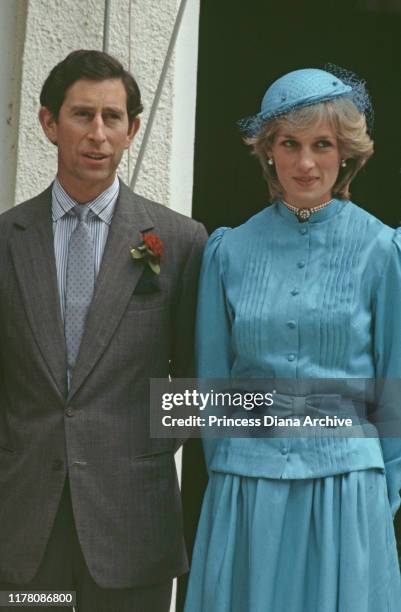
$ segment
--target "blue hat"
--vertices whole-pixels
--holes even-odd
[[[366,90],[364,83],[357,78],[353,73],[344,69],[331,65],[330,68],[334,69],[337,74],[324,70],[311,68],[293,71],[277,79],[267,90],[262,100],[260,112],[237,122],[240,128],[248,136],[255,136],[266,122],[272,118],[286,114],[295,109],[334,99],[343,96],[349,97],[360,111],[365,114],[370,132],[373,124],[373,111],[369,95]],[[336,75],[340,73],[342,78]]]

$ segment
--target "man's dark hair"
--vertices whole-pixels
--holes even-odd
[[[47,107],[57,121],[59,112],[65,98],[68,88],[81,79],[100,81],[107,79],[121,79],[127,93],[127,111],[130,127],[135,118],[143,109],[139,87],[131,74],[125,70],[119,61],[105,52],[94,50],[78,50],[72,52],[52,69],[43,86],[40,96],[40,102],[42,106]]]

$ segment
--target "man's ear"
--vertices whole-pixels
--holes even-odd
[[[57,145],[57,124],[56,120],[50,110],[46,107],[41,107],[39,111],[39,120],[41,124],[43,130],[48,139],[54,144]]]
[[[128,131],[127,138],[126,147],[124,148],[129,148],[129,147],[133,140],[136,134],[139,129],[141,121],[139,116],[136,116],[132,122],[132,123]]]

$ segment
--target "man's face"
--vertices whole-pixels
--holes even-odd
[[[68,89],[56,120],[47,108],[42,107],[39,116],[43,128],[47,136],[58,148],[58,177],[62,185],[71,196],[81,202],[85,202],[94,198],[111,185],[123,153],[131,143],[139,126],[139,118],[136,118],[130,128],[126,109],[127,98],[125,88],[120,79],[107,79],[100,82],[83,79],[77,81]]]

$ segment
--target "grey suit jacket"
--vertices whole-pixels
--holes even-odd
[[[70,389],[67,391],[65,342],[58,295],[51,217],[51,189],[0,215],[0,582],[25,583],[34,577],[43,555],[68,472],[75,519],[81,545],[91,574],[99,586],[117,588],[161,582],[186,571],[187,562],[182,533],[181,504],[174,459],[175,440],[149,438],[149,378],[192,375],[194,319],[198,273],[206,233],[202,225],[162,206],[134,194],[122,183]],[[146,277],[147,265],[131,259],[130,248],[140,243],[142,233],[151,230],[159,235],[165,246],[158,289],[138,290]]]

